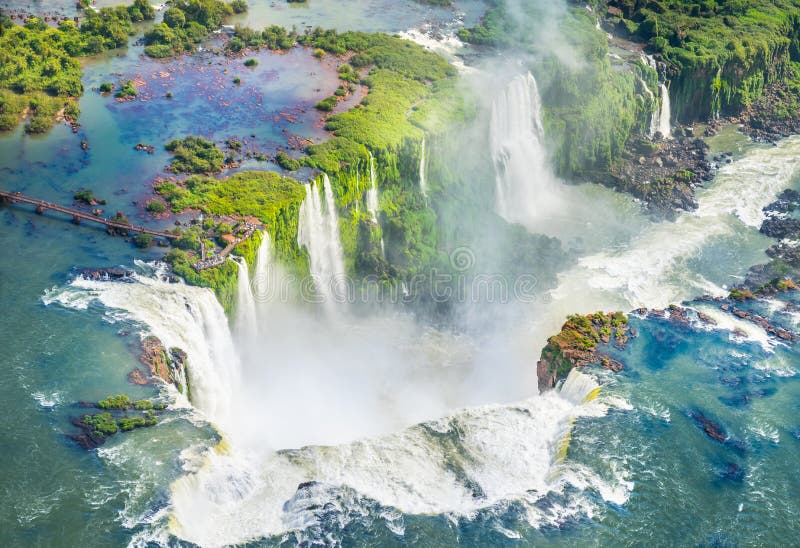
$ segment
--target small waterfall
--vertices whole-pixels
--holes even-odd
[[[266,230],[262,232],[262,240],[257,253],[256,262],[256,266],[253,279],[251,286],[252,292],[256,302],[256,307],[270,300],[274,295],[276,288],[273,283],[272,262],[272,245],[269,234]]]
[[[318,181],[309,185],[307,195],[300,208],[298,232],[298,244],[306,248],[309,254],[311,275],[314,277],[316,288],[329,311],[335,303],[335,298],[347,298],[339,290],[339,284],[344,282],[345,269],[336,206],[328,174],[322,174],[322,198],[318,188]]]
[[[581,372],[576,369],[572,369],[559,389],[559,396],[576,405],[593,400],[597,395],[600,388],[596,381],[590,376]]]
[[[421,142],[420,160],[419,167],[419,180],[420,190],[425,198],[427,198],[427,191],[426,168],[426,140],[424,136]]]
[[[255,300],[252,292],[248,266],[244,258],[237,256],[234,260],[238,266],[238,285],[237,289],[238,297],[236,315],[236,327],[238,336],[245,340],[250,340],[256,336],[257,331],[256,308]]]
[[[370,151],[368,152],[369,156],[370,186],[367,191],[366,195],[367,207],[373,221],[377,223],[377,215],[379,204],[377,185],[374,164],[374,158]]]
[[[649,98],[653,108],[651,112],[650,123],[648,135],[652,140],[659,128],[660,116],[660,107],[658,101],[653,92],[649,87],[644,79],[640,77],[639,80],[644,94]],[[656,70],[656,63],[652,56],[642,54],[641,59],[644,64],[653,69]]]
[[[659,124],[658,129],[662,136],[666,139],[671,137],[671,109],[669,93],[667,86],[661,82],[660,87],[661,105],[659,117]]]
[[[367,207],[373,221],[380,227],[380,225],[377,214],[378,214],[379,200],[377,185],[377,180],[374,163],[374,158],[371,152],[368,151],[369,156],[370,186],[366,193],[367,201]],[[385,256],[385,245],[382,235],[380,243],[382,255]]]
[[[525,75],[519,75],[499,94],[492,105],[490,131],[490,148],[496,176],[496,212],[509,222],[528,223],[537,218],[543,209],[548,209],[547,201],[552,200],[555,193],[555,180],[549,168],[544,140],[544,131],[541,119],[541,101],[535,79],[530,72]]]

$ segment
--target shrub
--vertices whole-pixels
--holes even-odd
[[[248,5],[246,0],[232,0],[229,5],[232,9],[234,13],[238,14],[243,13],[248,11]]]
[[[113,88],[113,84],[110,82],[102,82],[98,89],[102,93],[107,93],[111,92]]]
[[[258,65],[258,60],[254,58],[248,58],[248,59],[244,61],[244,65],[248,67],[254,67]]]
[[[221,171],[224,159],[222,151],[212,142],[198,136],[189,136],[183,139],[175,139],[168,142],[165,147],[167,151],[171,152],[174,156],[171,168],[174,172],[191,173],[211,173]]]
[[[233,83],[237,85],[239,85],[241,82],[241,78],[237,76],[233,78]]]
[[[133,84],[132,80],[129,79],[122,83],[120,89],[116,92],[115,97],[120,98],[132,98],[137,96],[138,92]]]
[[[327,112],[332,111],[338,102],[338,98],[335,96],[331,96],[317,103],[315,106],[318,110]]]
[[[140,233],[135,236],[133,240],[135,245],[139,248],[144,249],[149,248],[153,242],[153,238],[151,234],[145,233]]]
[[[162,202],[158,200],[150,200],[146,206],[146,211],[157,214],[164,213],[166,210],[166,205]]]
[[[278,165],[284,169],[288,171],[297,171],[300,167],[300,163],[298,160],[291,157],[283,151],[281,151],[276,154],[275,160]]]
[[[314,57],[319,58],[319,59],[324,58],[326,54],[325,50],[324,50],[320,48],[316,48],[313,53]]]
[[[124,410],[129,408],[132,406],[132,402],[130,398],[125,395],[121,394],[114,396],[110,396],[105,399],[98,402],[98,406],[102,409],[109,409]]]

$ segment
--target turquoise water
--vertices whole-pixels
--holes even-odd
[[[303,352],[271,364],[277,371],[302,372],[305,358],[353,356],[352,373],[374,366],[407,391],[396,399],[410,408],[424,388],[447,401],[424,418],[326,446],[301,442],[249,453],[235,444],[229,453],[205,453],[221,439],[203,416],[188,408],[171,409],[157,427],[117,437],[95,452],[82,450],[68,439],[78,403],[120,393],[172,402],[177,396],[163,388],[131,386],[126,377],[137,364],[139,334],[153,326],[130,318],[135,302],[108,308],[70,284],[82,267],[133,265],[158,258],[156,250],[143,252],[90,226],[76,228],[53,215],[35,216],[25,206],[0,208],[0,341],[6,359],[0,374],[0,451],[0,545],[108,546],[236,542],[271,546],[301,543],[463,545],[791,545],[798,533],[800,359],[794,345],[779,344],[753,326],[736,322],[705,302],[692,304],[747,334],[650,318],[631,318],[638,335],[625,351],[613,351],[627,366],[618,376],[591,371],[603,387],[597,400],[584,404],[570,392],[536,396],[534,366],[542,342],[570,311],[665,304],[734,283],[770,244],[756,230],[757,203],[798,182],[794,172],[777,170],[795,160],[798,143],[790,140],[771,150],[724,136],[737,147],[737,163],[700,194],[701,210],[672,224],[649,222],[631,200],[592,185],[570,190],[570,199],[603,205],[605,222],[587,221],[584,207],[553,221],[553,228],[578,256],[578,264],[565,269],[553,298],[540,300],[526,312],[538,322],[514,326],[504,340],[436,330],[405,317],[353,319],[349,338],[335,339],[327,326],[287,314],[272,321],[315,331],[317,351],[301,339]],[[197,132],[219,141],[238,137],[267,152],[288,145],[288,136],[323,139],[310,107],[337,85],[331,69],[301,50],[284,55],[259,54],[259,66],[251,70],[206,53],[166,63],[140,60],[140,47],[87,61],[79,134],[62,125],[40,138],[17,131],[0,136],[1,187],[69,205],[74,190],[86,186],[137,222],[168,223],[151,219],[140,207],[170,158],[159,146],[170,137]],[[263,4],[251,7],[252,23],[319,24],[329,20],[344,28],[403,30],[431,19],[450,22],[454,12],[403,2],[393,17],[386,17],[387,2],[363,2],[331,12],[331,3],[311,0],[305,9]],[[277,394],[282,404],[270,421],[302,438],[304,423],[323,420],[313,403]],[[390,393],[385,386],[354,376],[349,387],[335,369],[319,392],[331,401],[359,404],[364,392]],[[144,91],[138,100],[122,104],[89,90],[105,80],[142,79]],[[800,320],[779,301],[741,305],[795,331]],[[709,438],[698,425],[699,413],[717,423],[729,437],[724,443]],[[260,362],[243,364],[253,386],[241,394],[261,393]],[[374,412],[396,402],[378,398],[362,408]],[[157,146],[153,156],[132,149],[138,141]],[[780,177],[780,184],[755,187],[748,175],[767,182]],[[75,299],[44,305],[55,294]],[[559,447],[570,436],[566,458],[559,458]],[[229,84],[234,74],[244,81],[239,88]],[[470,18],[470,4],[456,3]],[[738,185],[764,192],[744,194]],[[182,530],[169,521],[178,515]],[[711,237],[692,239],[705,230]]]

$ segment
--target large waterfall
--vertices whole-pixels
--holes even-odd
[[[544,140],[544,131],[541,119],[541,101],[535,79],[531,73],[515,77],[493,102],[491,111],[490,148],[495,170],[496,190],[496,212],[510,222],[528,225],[553,207],[556,182],[549,166]]]
[[[309,251],[310,269],[318,294],[327,309],[331,310],[337,301],[348,297],[340,292],[343,287],[345,271],[343,250],[341,246],[338,216],[330,181],[327,174],[322,174],[322,197],[318,188],[318,181],[309,185],[307,195],[300,208],[298,232],[298,243]]]

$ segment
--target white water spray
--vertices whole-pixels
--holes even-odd
[[[550,211],[557,209],[553,202],[556,192],[557,183],[549,167],[544,140],[544,131],[541,119],[541,101],[535,79],[531,72],[514,78],[495,100],[491,109],[490,143],[491,154],[495,169],[496,193],[496,212],[509,222],[529,225]]]
[[[311,274],[314,278],[316,287],[325,307],[332,312],[337,300],[347,297],[340,293],[340,285],[343,281],[345,273],[343,250],[341,244],[337,210],[328,174],[322,174],[322,198],[317,187],[318,182],[311,183],[308,187],[306,197],[300,208],[298,232],[298,244],[305,247],[309,253]]]

